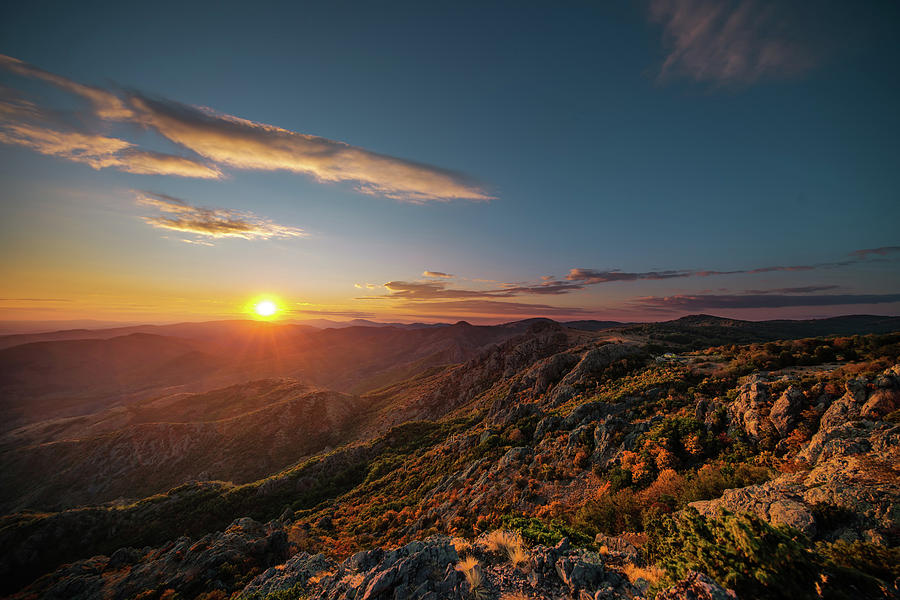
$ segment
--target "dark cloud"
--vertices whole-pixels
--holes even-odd
[[[288,311],[294,313],[300,313],[310,315],[325,317],[347,317],[365,319],[375,318],[377,316],[373,313],[357,311],[324,310],[316,309],[301,309],[298,308]]]
[[[764,290],[745,290],[744,294],[804,294],[839,289],[843,286],[835,285],[812,285],[808,286],[783,288]]]
[[[698,272],[688,271],[677,271],[673,270],[665,271],[637,272],[625,272],[618,270],[600,270],[581,268],[572,268],[566,276],[566,280],[582,282],[587,285],[592,285],[602,283],[625,281],[648,280],[656,280],[687,277],[698,274]],[[709,274],[713,274],[713,272],[705,272]]]
[[[886,246],[872,249],[863,249],[852,252],[850,255],[858,259],[864,260],[869,258],[872,256],[885,256],[889,254],[900,253],[900,246]]]
[[[741,309],[828,306],[882,304],[900,302],[900,294],[839,294],[805,295],[763,294],[702,294],[700,295],[677,295],[662,297],[642,297],[632,301],[635,306],[648,309],[664,309],[686,311],[699,311],[711,309]]]
[[[443,301],[423,303],[417,302],[409,302],[401,304],[398,308],[406,308],[421,313],[461,316],[466,315],[505,315],[528,316],[572,316],[590,314],[594,313],[583,308],[573,307],[561,307],[542,304],[537,304],[492,300],[460,300],[456,301]]]

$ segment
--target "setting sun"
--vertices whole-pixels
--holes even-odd
[[[255,302],[252,306],[252,313],[258,317],[265,318],[274,317],[280,310],[277,304],[272,300],[266,299]]]
[[[255,305],[254,310],[258,315],[266,317],[274,315],[278,311],[277,307],[274,302],[270,301],[261,301]]]

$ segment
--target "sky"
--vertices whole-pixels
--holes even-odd
[[[900,53],[898,3],[676,0],[589,2],[72,3],[3,3],[0,15],[0,322],[159,322],[239,318],[261,297],[276,301],[281,319],[501,322],[531,317],[655,322],[700,313],[748,319],[825,317],[846,314],[900,314]]]

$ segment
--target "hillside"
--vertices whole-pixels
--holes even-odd
[[[0,545],[16,549],[0,562],[7,593],[28,585],[17,597],[115,596],[254,597],[374,598],[405,597],[495,597],[516,591],[535,598],[580,597],[582,591],[614,598],[645,596],[667,587],[656,598],[689,598],[688,590],[736,589],[740,598],[889,598],[896,593],[900,439],[900,334],[858,335],[722,345],[658,356],[642,337],[611,343],[602,332],[577,331],[543,321],[457,365],[436,366],[358,398],[369,410],[358,436],[249,483],[195,482],[131,504],[9,515],[0,520]],[[173,397],[136,405],[132,417],[115,417],[114,431],[145,427],[165,411],[199,423],[198,402],[209,406],[211,423],[239,419],[234,404],[252,409],[264,403],[235,387],[227,394]],[[92,428],[103,432],[111,413],[95,421],[67,424],[69,435]],[[772,588],[764,573],[797,572],[789,587]],[[749,325],[712,325],[745,336]],[[765,336],[767,329],[800,325],[765,324],[748,334]],[[707,318],[671,327],[706,327]],[[737,533],[753,531],[750,551]],[[506,557],[507,547],[520,547],[518,560]],[[32,439],[55,434],[36,427]],[[311,407],[306,421],[324,419]],[[199,455],[195,462],[216,462],[211,455]],[[467,554],[476,562],[455,569]],[[272,436],[258,429],[256,441]]]

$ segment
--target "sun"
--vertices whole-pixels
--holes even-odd
[[[261,299],[252,303],[250,307],[250,311],[255,317],[263,319],[270,319],[275,317],[281,310],[277,302],[271,299]]]
[[[273,302],[269,300],[259,301],[254,307],[254,310],[259,316],[268,317],[272,316],[276,313],[278,309],[277,305]]]

